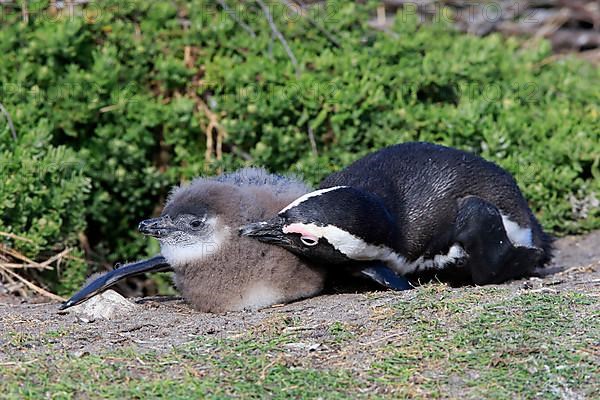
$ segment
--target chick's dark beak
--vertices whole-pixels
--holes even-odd
[[[252,223],[242,226],[239,230],[239,235],[253,238],[266,243],[278,245],[290,244],[290,240],[283,231],[283,221],[281,217],[276,217],[270,220]]]
[[[152,236],[158,238],[164,237],[169,233],[175,229],[174,224],[168,216],[163,217],[155,218],[144,220],[140,222],[138,228],[139,232],[145,235]]]

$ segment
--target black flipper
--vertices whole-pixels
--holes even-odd
[[[468,255],[468,268],[471,274],[473,283],[480,285],[498,283],[530,275],[544,255],[543,249],[535,247],[516,246],[512,244],[506,233],[501,214],[496,206],[476,196],[469,196],[459,201],[459,208],[455,228],[455,239],[466,251]]]
[[[172,269],[163,256],[159,255],[148,259],[122,265],[118,265],[118,268],[104,274],[88,284],[71,297],[71,298],[62,304],[59,309],[63,310],[76,305],[105,290],[122,280],[128,277],[148,272],[153,272],[170,271]]]
[[[381,285],[387,288],[399,291],[412,289],[413,287],[406,278],[398,275],[382,263],[372,263],[371,265],[360,270],[360,272],[363,276],[367,277]]]

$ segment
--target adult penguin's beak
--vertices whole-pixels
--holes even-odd
[[[242,226],[239,230],[239,235],[241,236],[250,237],[269,244],[282,245],[289,244],[290,240],[283,231],[284,222],[282,218],[277,216],[269,220],[252,223]]]

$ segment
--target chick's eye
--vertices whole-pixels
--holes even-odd
[[[194,220],[192,221],[191,221],[189,225],[193,228],[197,228],[201,226],[202,225],[202,221],[200,220]]]
[[[303,244],[307,246],[315,246],[318,242],[318,238],[311,236],[301,236],[301,238],[300,239]]]

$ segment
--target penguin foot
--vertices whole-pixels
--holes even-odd
[[[507,253],[502,272],[499,277],[502,281],[510,279],[520,278],[526,275],[532,275],[535,268],[544,256],[544,250],[536,247],[514,246],[514,244]]]
[[[466,267],[470,271],[473,283],[480,285],[499,283],[529,275],[539,263],[544,255],[543,249],[534,247],[518,246],[513,245],[506,232],[500,211],[496,206],[476,196],[469,196],[460,200],[455,229],[455,239],[465,249],[469,256]]]

